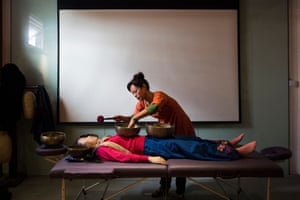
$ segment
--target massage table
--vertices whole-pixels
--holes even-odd
[[[270,200],[270,177],[283,177],[283,170],[276,162],[269,159],[257,152],[253,152],[252,154],[244,158],[232,161],[204,161],[184,159],[168,159],[168,166],[148,163],[124,163],[107,161],[93,162],[71,162],[63,158],[56,163],[50,171],[50,178],[58,178],[62,180],[61,185],[61,199],[65,200],[66,196],[65,186],[66,182],[65,180],[84,179],[100,179],[104,182],[98,182],[88,187],[83,187],[76,199],[83,193],[84,194],[91,188],[99,184],[106,183],[105,189],[101,199],[110,199],[122,192],[132,187],[140,181],[136,182],[123,188],[116,194],[106,197],[105,196],[108,189],[110,180],[121,178],[141,178],[142,182],[144,178],[155,177],[188,177],[188,179],[206,190],[213,193],[223,199],[230,199],[227,195],[225,191],[221,192],[217,191],[193,178],[200,177],[212,177],[217,181],[235,178],[238,178],[238,191],[241,191],[240,184],[240,178],[245,177],[258,177],[267,178],[266,189],[266,199]]]

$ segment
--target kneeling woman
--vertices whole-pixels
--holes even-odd
[[[82,135],[77,141],[78,144],[95,150],[95,152],[99,159],[108,161],[131,162],[148,162],[167,165],[167,159],[175,158],[180,159],[211,160],[234,160],[246,155],[254,151],[256,147],[256,142],[254,141],[238,147],[235,146],[241,141],[245,134],[242,134],[237,137],[229,141],[223,140],[218,141],[206,140],[196,137],[175,137],[168,139],[162,139],[145,136],[123,137],[118,135],[107,137],[101,139],[96,135]]]

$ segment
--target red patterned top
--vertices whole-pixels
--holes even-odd
[[[194,128],[190,119],[183,109],[182,108],[177,102],[177,101],[163,92],[159,91],[153,92],[154,95],[151,104],[157,105],[158,106],[158,110],[153,115],[152,113],[152,117],[158,118],[159,122],[162,123],[167,123],[175,126],[175,131],[174,135],[195,136],[195,132]],[[136,114],[147,108],[147,107],[143,101],[139,101],[136,105],[135,109],[134,114]]]

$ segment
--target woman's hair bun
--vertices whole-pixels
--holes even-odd
[[[139,80],[144,79],[144,74],[142,72],[138,72],[138,73],[134,75],[133,79],[141,79]]]

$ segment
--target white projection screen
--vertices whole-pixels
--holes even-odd
[[[162,90],[176,99],[190,117],[193,122],[239,122],[240,118],[238,43],[238,11],[234,9],[59,9],[59,65],[58,118],[60,123],[95,123],[98,115],[109,117],[119,114],[126,115],[131,115],[137,101],[125,87],[136,72],[143,72],[150,85],[152,91]],[[148,121],[156,120],[150,117],[143,120]]]

